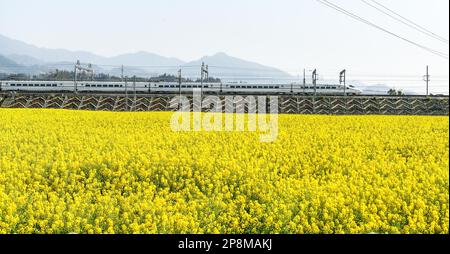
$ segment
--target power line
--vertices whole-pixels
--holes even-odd
[[[418,24],[403,16],[382,4],[378,2],[375,0],[371,0],[371,1],[384,9],[409,23],[407,25],[421,32],[437,39],[447,44],[449,44],[449,40],[442,36],[438,35]],[[376,7],[373,8],[376,8],[384,13],[386,13],[385,12]],[[368,3],[364,0],[361,0],[367,4],[372,5]],[[392,17],[392,16],[388,14],[385,15],[388,15]],[[404,23],[403,21],[400,22]]]
[[[377,25],[361,17],[342,8],[326,0],[315,0],[318,2],[329,7],[346,15],[354,19],[366,24],[375,28],[391,35],[395,37],[425,50],[431,53],[446,59],[449,59],[448,54],[432,49],[420,44],[403,37],[397,34]]]
[[[410,24],[395,16],[394,16],[380,8],[370,3],[365,0],[359,0],[361,1],[365,4],[373,8],[386,15],[399,22],[400,22],[405,25],[426,35],[445,43],[448,44],[448,40],[442,38],[442,37],[435,35],[432,33],[419,28],[415,25]],[[373,1],[376,3],[378,2]]]

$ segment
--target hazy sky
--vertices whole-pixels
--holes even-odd
[[[166,56],[172,56],[187,61],[218,52],[224,52],[230,55],[283,69],[295,74],[303,68],[317,68],[325,75],[332,75],[343,68],[361,75],[423,75],[426,63],[430,65],[430,70],[435,76],[448,81],[449,62],[423,50],[352,19],[313,0],[163,0],[159,1],[139,0],[80,0],[74,1],[52,0],[0,0],[0,34],[42,47],[89,51],[106,56],[110,56],[144,50]],[[449,0],[377,0],[404,16],[442,36],[449,38]],[[366,5],[360,0],[329,0],[409,39],[448,54],[449,45],[430,38],[387,17]]]

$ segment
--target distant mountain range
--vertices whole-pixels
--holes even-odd
[[[54,49],[42,48],[0,35],[0,72],[11,72],[15,73],[24,72],[31,74],[35,74],[56,69],[72,70],[75,62],[79,60],[83,63],[93,63],[95,71],[117,75],[121,73],[121,65],[125,66],[125,75],[153,76],[165,73],[176,74],[178,69],[182,67],[182,75],[188,77],[200,77],[200,68],[202,61],[209,65],[210,76],[216,77],[233,79],[255,77],[266,77],[282,79],[287,78],[293,78],[290,74],[275,68],[229,56],[224,53],[220,53],[210,56],[205,56],[197,60],[186,62],[173,57],[165,57],[152,53],[140,51],[140,52],[119,55],[114,57],[105,57],[84,51],[73,51],[62,49]]]
[[[7,73],[37,74],[57,70],[73,70],[75,61],[79,60],[83,63],[91,63],[96,73],[104,73],[119,76],[121,73],[121,65],[124,65],[124,75],[129,76],[151,77],[166,73],[176,75],[179,68],[182,68],[182,77],[197,78],[200,76],[200,67],[202,63],[208,64],[209,72],[211,77],[220,78],[225,81],[245,81],[264,80],[273,81],[278,80],[283,80],[287,82],[296,80],[293,76],[281,70],[271,67],[233,57],[221,52],[210,56],[204,56],[199,59],[188,62],[172,57],[161,56],[156,54],[142,51],[134,53],[124,54],[113,57],[105,57],[84,51],[73,51],[62,49],[51,49],[38,47],[0,35],[0,75]],[[363,90],[364,94],[386,94],[390,87],[384,84],[369,85],[362,83],[352,84]],[[407,94],[415,94],[411,91],[403,91]]]

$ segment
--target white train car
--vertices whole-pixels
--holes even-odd
[[[45,92],[62,91],[66,92],[69,91],[73,91],[73,82],[63,81],[0,81],[0,91],[12,91],[35,92]]]
[[[85,81],[77,82],[77,92],[92,92],[111,93],[115,93],[129,91],[135,91],[141,93],[145,93],[149,91],[150,83],[144,82],[139,82],[133,83],[128,81],[126,85],[124,82],[105,82]],[[72,88],[74,85],[72,81]]]
[[[285,84],[252,84],[244,83],[246,84],[232,83],[204,83],[202,89],[204,93],[209,94],[315,94],[313,93],[324,95],[340,95],[344,94],[344,86],[342,85],[323,84],[314,86],[313,85]],[[201,89],[201,83],[182,83],[180,88],[178,84],[179,83],[162,82],[158,83],[154,83],[150,84],[150,90],[154,93],[177,93],[181,91],[183,93],[192,92],[194,88]],[[345,93],[348,95],[360,95],[362,91],[351,86],[346,86]]]
[[[130,92],[145,93],[175,94],[180,92],[185,93],[192,93],[193,89],[202,89],[204,94],[297,94],[312,95],[310,94],[325,95],[344,95],[344,86],[340,85],[326,84],[319,84],[315,86],[309,84],[305,85],[293,83],[287,84],[236,83],[205,83],[201,84],[196,82],[182,83],[181,88],[177,82],[128,82],[125,84],[124,82],[88,81],[78,81],[76,84],[72,81],[0,81],[0,91],[44,92],[75,92],[86,93],[123,93],[126,91]],[[345,92],[348,95],[360,95],[362,91],[351,86],[347,86]]]

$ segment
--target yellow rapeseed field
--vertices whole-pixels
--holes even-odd
[[[346,116],[280,115],[278,139],[272,143],[261,143],[259,132],[173,132],[169,125],[172,112],[121,113],[30,109],[0,109],[0,233],[283,233],[449,233],[449,118],[426,116]]]

